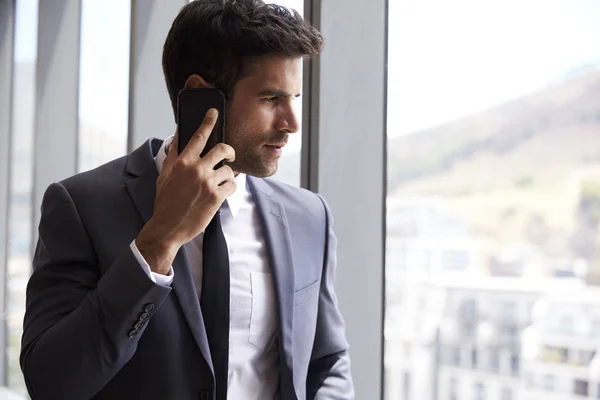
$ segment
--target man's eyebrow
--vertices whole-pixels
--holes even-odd
[[[261,91],[259,94],[260,97],[291,97],[293,96],[289,93],[285,92],[281,90],[273,89],[268,89]],[[301,96],[301,94],[299,93],[292,97],[296,98]]]

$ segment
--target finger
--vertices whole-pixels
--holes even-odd
[[[224,165],[215,171],[214,180],[216,184],[220,186],[229,181],[233,181],[235,178],[234,174],[232,170],[228,165]]]
[[[202,162],[214,168],[217,164],[224,160],[232,163],[235,159],[235,150],[230,146],[226,144],[222,143],[218,143],[215,147],[208,152],[202,159]]]
[[[219,185],[219,190],[221,194],[225,199],[235,192],[237,188],[237,186],[235,180],[231,181],[227,181],[220,186]]]
[[[175,152],[176,156],[178,156],[179,155],[178,150],[179,134],[177,130],[175,134],[169,147],[169,150],[173,149]]]
[[[190,139],[188,143],[182,152],[183,157],[197,159],[203,151],[207,141],[215,125],[218,118],[218,111],[212,107],[207,113],[203,121],[194,134]]]
[[[164,161],[162,167],[161,174],[168,174],[172,168],[175,162],[178,157],[177,148],[178,150],[178,133],[176,133],[171,143],[168,148],[167,156]]]

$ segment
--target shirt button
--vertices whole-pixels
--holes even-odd
[[[154,310],[155,307],[154,304],[150,303],[151,304],[147,304],[144,308],[144,311],[147,313],[149,313]]]

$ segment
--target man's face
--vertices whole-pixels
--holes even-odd
[[[277,56],[267,56],[253,63],[250,67],[249,74],[240,80],[233,89],[232,99],[228,103],[226,126],[226,142],[233,147],[236,153],[236,160],[229,164],[234,171],[258,177],[267,177],[276,173],[283,146],[287,143],[289,134],[299,131],[299,123],[293,103],[300,94],[301,86],[301,58],[289,58]]]

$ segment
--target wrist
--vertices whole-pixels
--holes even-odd
[[[158,231],[152,228],[150,220],[142,229],[135,241],[136,246],[144,259],[150,267],[151,271],[164,275],[168,274],[175,256],[181,245],[175,240],[167,238]]]
[[[183,244],[177,239],[176,235],[165,231],[164,227],[166,224],[157,221],[153,218],[150,218],[143,227],[138,235],[137,240],[143,241],[146,244],[151,245],[162,251],[177,251]]]

